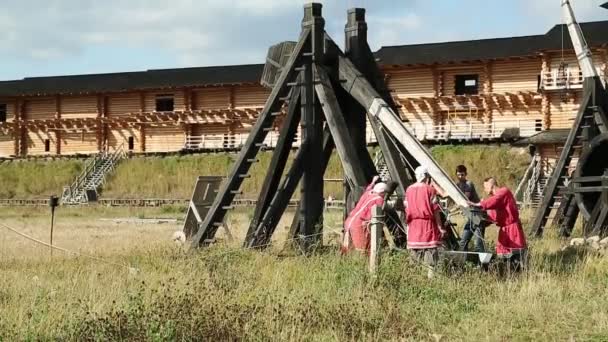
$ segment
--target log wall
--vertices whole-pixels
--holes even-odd
[[[245,108],[263,107],[266,101],[270,94],[270,90],[265,88],[261,86],[244,86],[240,87],[234,87],[233,103],[233,107],[238,109]]]
[[[60,110],[62,118],[89,118],[97,116],[98,108],[98,103],[97,96],[61,96],[60,99]]]
[[[194,110],[211,109],[225,109],[231,107],[231,92],[230,87],[212,87],[206,88],[193,90],[192,95],[192,106]]]
[[[25,105],[25,118],[29,120],[54,119],[57,111],[57,105],[55,97],[45,97],[41,98],[31,98],[26,100]]]
[[[108,133],[108,149],[111,151],[115,151],[123,144],[123,148],[125,151],[129,151],[128,144],[129,137],[133,137],[133,149],[129,150],[135,153],[143,152],[141,148],[141,133],[140,129],[132,128],[124,128],[120,129],[111,129]]]
[[[126,93],[124,94],[112,94],[108,96],[106,100],[107,108],[107,114],[112,117],[123,116],[127,116],[132,113],[136,113],[140,112],[141,104],[141,97],[140,93]]]
[[[27,155],[31,156],[52,155],[56,154],[57,141],[55,132],[51,132],[39,130],[29,131],[27,135]],[[49,150],[45,152],[45,141],[49,139]]]
[[[145,127],[145,138],[146,152],[168,152],[181,150],[184,146],[186,134],[183,128],[179,126],[177,127]]]
[[[61,151],[62,155],[79,154],[91,154],[99,152],[97,144],[97,136],[95,132],[62,132],[60,141],[61,147]]]
[[[541,60],[539,59],[516,61],[497,61],[492,63],[492,85],[494,93],[515,93],[523,91],[538,92],[538,80],[541,70]]]
[[[5,158],[14,155],[14,138],[12,134],[6,134],[0,133],[0,157],[4,157]]]
[[[6,122],[11,122],[15,119],[16,105],[17,105],[15,100],[9,99],[0,99],[0,104],[5,104],[6,106]]]

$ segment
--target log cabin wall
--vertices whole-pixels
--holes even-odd
[[[210,87],[208,88],[196,89],[192,91],[192,106],[193,110],[218,109],[226,109],[231,107],[231,87]]]
[[[179,126],[170,126],[166,127],[146,127],[144,136],[145,140],[145,148],[146,152],[171,152],[178,151],[184,148],[186,133],[183,127]]]
[[[97,143],[96,134],[95,132],[79,131],[81,132],[62,132],[60,141],[61,147],[61,155],[87,154],[94,154],[99,152]]]
[[[143,152],[141,142],[141,129],[137,128],[111,128],[108,133],[108,150],[112,152],[117,150],[118,148],[122,146],[124,150],[135,153],[139,153]]]
[[[57,137],[55,133],[56,132],[52,132],[40,130],[31,130],[27,132],[27,156],[37,156],[52,155],[56,154],[57,144]]]
[[[96,96],[62,96],[58,99],[60,100],[61,118],[95,118],[97,115],[98,105]]]

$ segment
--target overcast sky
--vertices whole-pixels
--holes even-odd
[[[114,72],[195,66],[263,63],[268,46],[284,40],[296,40],[299,32],[303,0],[128,0],[22,0],[17,1],[3,1],[0,16],[0,80],[37,76]],[[374,50],[382,46],[538,34],[544,33],[560,21],[559,0],[324,0],[324,11],[327,30],[338,43],[342,41],[346,9],[355,6],[367,8],[371,45]],[[581,21],[608,20],[608,12],[598,7],[604,0],[572,0],[577,17]]]

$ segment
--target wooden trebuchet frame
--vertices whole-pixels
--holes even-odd
[[[392,179],[399,183],[401,194],[411,181],[412,168],[425,164],[430,174],[459,206],[468,207],[466,198],[418,140],[407,130],[396,113],[396,107],[387,90],[366,40],[367,27],[363,8],[350,10],[346,33],[348,56],[325,34],[321,3],[305,4],[301,36],[288,62],[284,67],[262,112],[228,177],[222,185],[215,200],[198,232],[193,236],[192,247],[198,247],[212,240],[244,178],[259,151],[267,130],[273,123],[272,113],[278,111],[284,102],[288,103],[287,114],[281,129],[281,134],[267,172],[244,244],[248,248],[262,248],[268,246],[275,229],[298,185],[301,189],[300,202],[292,223],[289,236],[296,239],[305,252],[320,241],[323,223],[323,177],[334,147],[343,167],[345,182],[349,195],[347,211],[359,198],[376,171],[365,145],[365,123],[367,117],[379,142]],[[293,144],[298,125],[302,128],[302,142],[289,169],[285,172],[288,156]]]

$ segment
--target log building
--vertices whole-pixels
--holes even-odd
[[[153,153],[189,150],[209,150],[238,149],[271,91],[259,85],[263,64],[155,70],[122,73],[30,78],[0,82],[0,158],[84,155],[122,148],[133,153]],[[439,43],[383,47],[376,54],[394,98],[400,106],[402,118],[420,140],[427,142],[508,141],[529,138],[526,142],[535,143],[548,168],[560,150],[555,131],[570,127],[577,110],[582,88],[582,78],[567,30],[558,24],[545,34],[528,36]],[[597,68],[603,77],[608,77],[608,21],[581,24],[592,51]],[[271,147],[279,134],[277,126],[265,142]],[[553,139],[543,139],[543,134],[549,134]],[[375,141],[370,132],[368,142]]]

